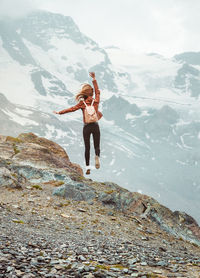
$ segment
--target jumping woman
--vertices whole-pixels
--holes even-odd
[[[93,134],[93,140],[95,152],[95,165],[96,169],[100,169],[100,159],[99,161],[100,153],[100,131],[98,121],[102,116],[102,113],[98,109],[99,104],[100,100],[100,92],[94,72],[89,72],[90,76],[92,77],[92,81],[94,88],[88,84],[83,84],[81,91],[77,94],[75,98],[78,104],[70,108],[59,111],[60,112],[52,111],[56,114],[63,114],[73,112],[79,109],[81,109],[83,113],[83,120],[84,124],[83,129],[83,135],[85,147],[85,156],[86,170],[86,174],[89,175],[90,173],[90,135]],[[94,90],[95,92],[95,98],[93,98]]]

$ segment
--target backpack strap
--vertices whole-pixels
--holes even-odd
[[[87,108],[87,105],[83,99],[83,102]]]
[[[84,103],[86,107],[88,106],[83,99],[83,103]],[[93,106],[94,100],[93,98],[91,105],[92,106]]]

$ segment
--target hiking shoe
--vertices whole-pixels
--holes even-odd
[[[90,173],[90,169],[87,169],[86,174],[87,175],[91,174]]]
[[[96,169],[99,169],[100,167],[99,155],[98,157],[96,154],[95,159],[95,165]]]

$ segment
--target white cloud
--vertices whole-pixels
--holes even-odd
[[[43,0],[40,6],[51,11],[59,12],[72,17],[78,25],[80,30],[92,38],[102,46],[107,45],[116,45],[122,48],[132,50],[136,52],[157,52],[169,56],[179,52],[192,50],[197,51],[200,44],[199,34],[200,20],[199,14],[200,4],[200,0],[122,0],[57,0],[56,2],[52,0]]]
[[[0,18],[4,17],[15,18],[21,17],[29,13],[38,7],[38,0],[0,0]]]

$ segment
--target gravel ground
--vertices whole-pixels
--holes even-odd
[[[11,189],[0,187],[0,277],[21,277],[25,278],[38,277],[85,277],[89,278],[96,277],[175,277],[200,278],[200,248],[194,244],[175,238],[161,230],[156,224],[147,219],[141,219],[137,217],[124,215],[109,208],[95,201],[90,203],[71,201],[51,195],[55,186],[47,184],[38,186],[26,186],[21,190]]]

